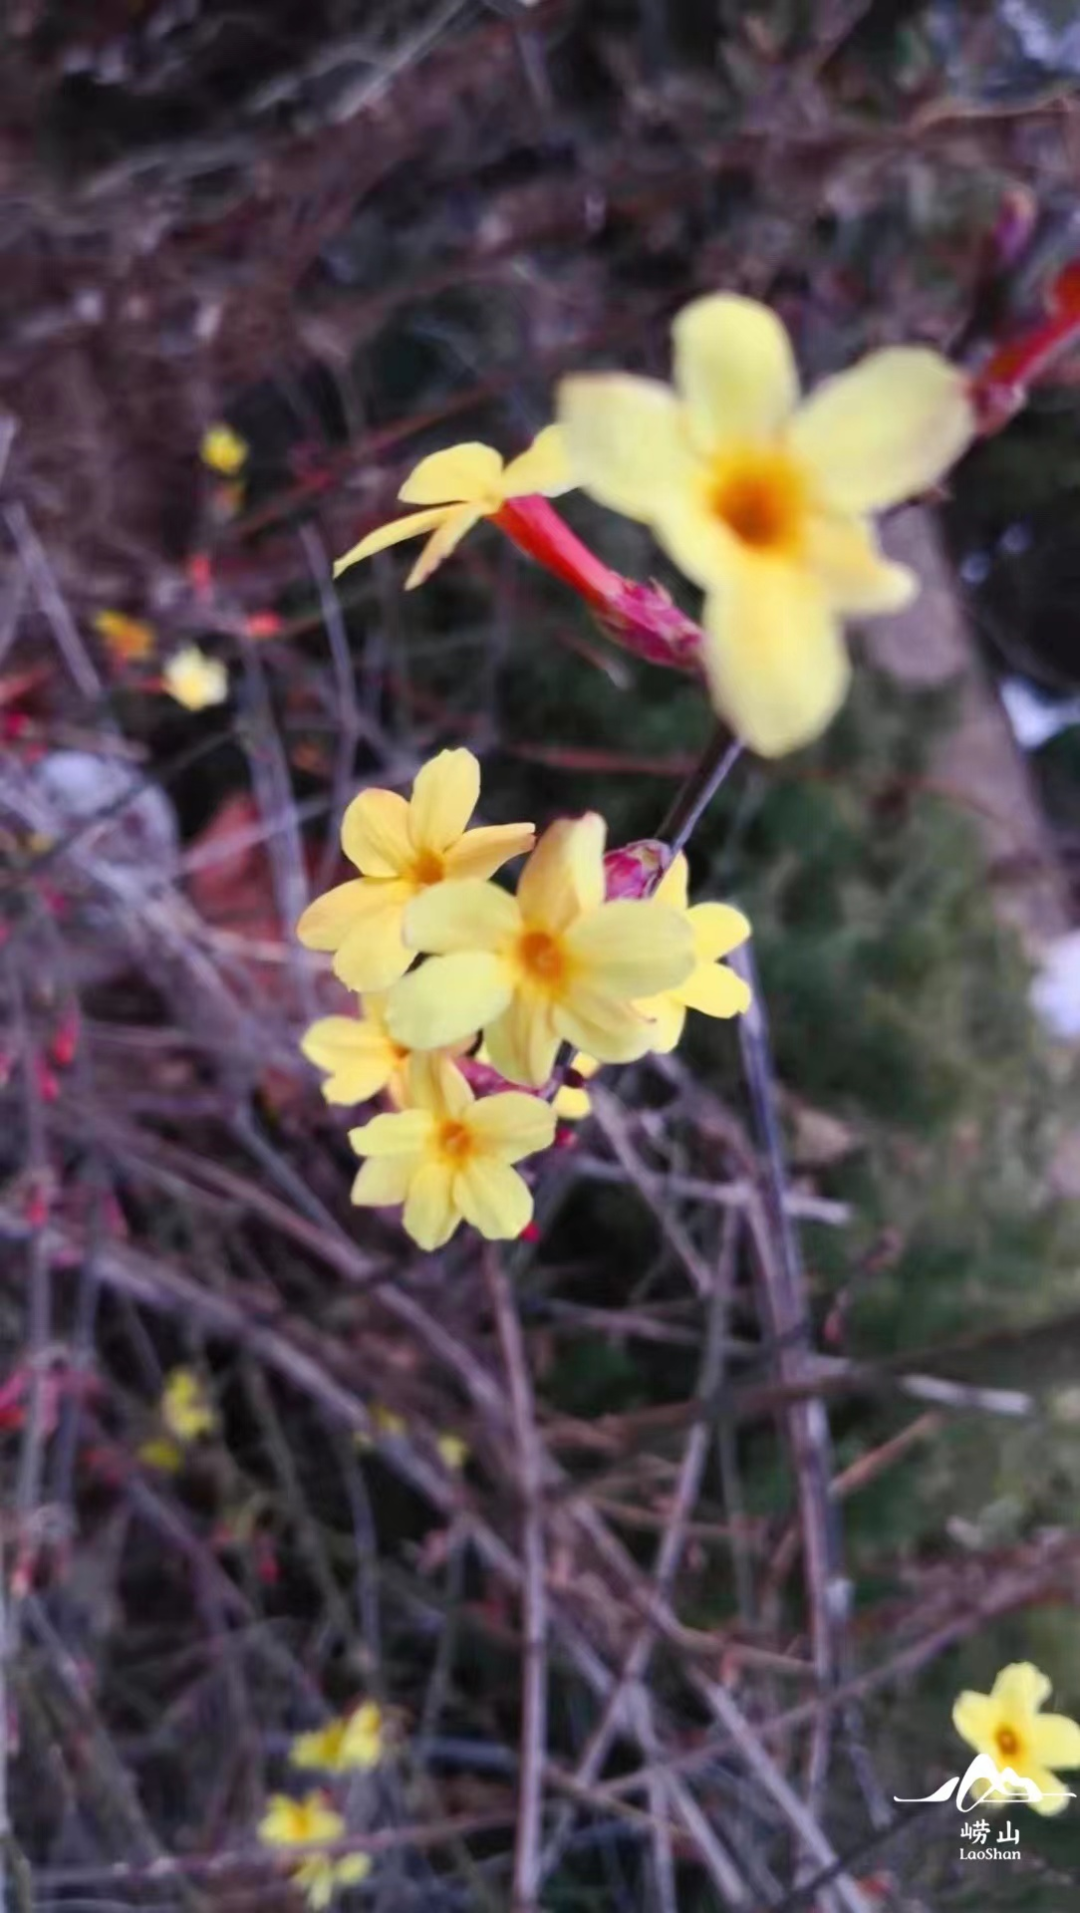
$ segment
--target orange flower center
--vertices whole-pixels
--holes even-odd
[[[438,1149],[444,1159],[455,1165],[462,1165],[474,1151],[473,1138],[467,1125],[455,1119],[447,1119],[441,1124],[438,1134]]]
[[[1020,1742],[1019,1738],[1013,1729],[1007,1726],[1001,1726],[995,1734],[995,1741],[999,1755],[1004,1759],[1014,1758],[1020,1751]]]
[[[806,487],[797,465],[783,452],[751,451],[720,460],[714,468],[709,489],[709,506],[741,542],[757,551],[791,555],[799,545],[806,510]]]
[[[545,931],[531,930],[524,933],[517,946],[518,959],[528,978],[548,988],[556,987],[564,979],[566,966],[564,954],[557,939]]]
[[[417,854],[412,863],[410,874],[414,883],[421,886],[429,886],[441,882],[445,874],[443,859],[439,854],[425,848]]]

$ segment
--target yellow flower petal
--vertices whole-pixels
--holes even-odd
[[[399,793],[379,788],[362,790],[347,806],[342,820],[341,843],[346,856],[367,878],[400,878],[412,864],[414,850],[410,829],[410,805]]]
[[[1035,1811],[1044,1817],[1052,1817],[1063,1812],[1069,1804],[1069,1794],[1075,1792],[1056,1774],[1038,1765],[1030,1765],[1024,1775],[1040,1788],[1043,1798],[1029,1803]]]
[[[678,994],[667,993],[638,1002],[635,1007],[650,1020],[652,1026],[648,1044],[649,1049],[660,1054],[669,1054],[677,1047],[684,1030],[687,1012],[686,1006]]]
[[[481,827],[468,831],[445,851],[444,858],[447,879],[490,878],[506,861],[532,850],[535,842],[535,830],[531,824],[506,825]]]
[[[399,542],[430,532],[444,522],[451,508],[441,505],[428,510],[412,513],[372,531],[334,562],[332,570],[335,579],[353,565]]]
[[[585,1088],[565,1083],[556,1093],[552,1106],[557,1118],[568,1121],[581,1121],[591,1113],[592,1103],[590,1092]],[[571,1061],[571,1069],[586,1082],[598,1072],[600,1065],[596,1059],[581,1052],[576,1052]]]
[[[370,899],[334,954],[333,971],[346,986],[358,992],[384,991],[401,978],[414,960],[415,953],[406,947],[402,938],[404,904],[389,895],[383,897],[376,895]],[[370,886],[376,893],[385,888],[387,893],[397,890],[397,886],[388,883]]]
[[[694,906],[687,912],[695,953],[700,960],[714,960],[724,957],[747,941],[752,933],[750,923],[741,911],[731,905],[718,902],[704,902]]]
[[[194,644],[180,648],[166,663],[162,675],[164,687],[174,700],[191,712],[197,712],[224,702],[228,695],[228,671],[220,660],[209,658]]]
[[[354,1885],[363,1882],[371,1873],[373,1862],[369,1855],[361,1853],[345,1856],[335,1863],[335,1879],[339,1885]]]
[[[469,1130],[482,1146],[485,1154],[507,1163],[511,1163],[552,1146],[555,1130],[555,1117],[552,1108],[537,1097],[517,1092],[501,1092],[476,1101],[469,1117]]]
[[[494,884],[474,878],[440,883],[419,894],[409,905],[405,919],[405,934],[412,948],[438,954],[466,951],[501,951],[521,930],[521,916],[514,898]]]
[[[354,1206],[389,1207],[404,1203],[412,1177],[419,1165],[420,1157],[416,1151],[393,1156],[379,1156],[370,1158],[363,1163],[353,1182],[350,1199]]]
[[[412,1050],[441,1048],[479,1030],[501,1014],[512,995],[512,982],[504,962],[494,954],[472,951],[434,957],[394,988],[388,1007],[388,1025],[395,1040]]]
[[[1050,1679],[1031,1662],[1010,1663],[997,1674],[991,1695],[1001,1714],[1020,1720],[1023,1716],[1035,1713],[1050,1695],[1052,1687]]]
[[[824,730],[845,698],[851,672],[842,637],[821,589],[805,571],[779,560],[745,557],[733,567],[725,585],[706,599],[704,621],[709,640],[703,657],[714,705],[746,743],[763,756],[778,756],[809,743]]]
[[[750,1007],[751,993],[745,980],[720,963],[704,963],[697,967],[688,981],[679,986],[678,994],[687,1007],[711,1017],[726,1019],[745,1012]]]
[[[138,1459],[148,1466],[167,1473],[178,1473],[184,1464],[184,1451],[178,1443],[163,1437],[156,1437],[148,1440],[140,1445],[137,1451]]]
[[[658,542],[677,566],[693,582],[704,588],[724,579],[739,555],[739,545],[729,526],[710,506],[705,488],[700,484],[682,492],[671,491],[658,501],[653,530]]]
[[[294,1882],[301,1887],[308,1905],[313,1909],[313,1913],[326,1913],[332,1902],[334,1890],[334,1865],[326,1856],[312,1855],[298,1864],[293,1874]]]
[[[907,568],[882,558],[869,526],[854,516],[813,514],[808,522],[806,532],[806,563],[823,585],[834,610],[849,615],[883,613],[898,610],[911,601],[918,591],[918,578]]]
[[[203,463],[211,469],[225,476],[234,476],[242,469],[248,458],[249,448],[245,440],[226,422],[218,422],[207,429],[203,436],[200,447],[200,456]]]
[[[850,370],[823,382],[800,409],[790,427],[790,445],[814,476],[820,495],[837,510],[860,512],[880,510],[897,504],[937,482],[970,444],[976,427],[968,377],[931,349],[895,347],[873,353]]]
[[[553,424],[543,429],[534,439],[526,451],[510,462],[503,473],[500,490],[504,499],[537,494],[556,496],[572,488],[574,483],[569,464],[564,437],[560,426]]]
[[[414,589],[426,581],[482,517],[485,513],[480,507],[465,504],[447,508],[441,523],[430,535],[405,582],[406,591]]]
[[[313,900],[303,912],[296,926],[296,936],[305,948],[317,951],[334,951],[355,926],[359,914],[368,910],[370,893],[367,885],[360,880],[350,880]]]
[[[415,779],[408,811],[408,826],[412,844],[416,850],[428,850],[439,855],[462,836],[478,801],[480,790],[480,765],[468,749],[458,748],[441,752],[422,766]]]
[[[559,819],[544,832],[523,871],[518,885],[517,900],[522,915],[530,925],[541,927],[553,934],[559,934],[583,912],[595,910],[604,900],[603,856],[606,831],[604,820],[596,813],[588,813],[578,819]]]
[[[770,309],[749,298],[725,293],[697,299],[679,313],[672,327],[675,383],[686,405],[690,435],[698,452],[707,455],[730,445],[773,437],[791,413],[799,398],[798,375],[788,335],[781,321]]]
[[[689,877],[687,857],[681,851],[673,860],[661,878],[653,893],[653,900],[662,903],[681,913],[687,909],[689,892]]]
[[[991,1697],[971,1690],[964,1690],[953,1705],[952,1720],[957,1733],[977,1752],[988,1754],[996,1760],[998,1751],[994,1737],[1000,1717],[1000,1710]]]
[[[382,1031],[368,1022],[345,1016],[332,1016],[316,1020],[302,1035],[299,1046],[302,1052],[316,1067],[331,1072],[321,1088],[327,1102],[346,1104],[367,1100],[385,1088],[398,1063],[394,1048]]]
[[[442,1246],[455,1231],[461,1216],[453,1201],[454,1171],[442,1162],[426,1162],[416,1172],[411,1181],[403,1212],[402,1220],[405,1230],[422,1249],[430,1251]]]
[[[476,1157],[467,1162],[454,1178],[454,1199],[460,1214],[488,1240],[516,1239],[530,1221],[533,1211],[532,1194],[520,1174],[506,1163],[489,1157]]]
[[[541,997],[520,993],[512,998],[502,1013],[485,1023],[485,1043],[492,1067],[508,1081],[542,1087],[551,1076],[560,1039],[553,1023],[551,1006]]]
[[[607,1063],[629,1062],[642,1056],[651,1045],[652,1027],[635,1007],[579,987],[552,1009],[552,1019],[559,1036]]]
[[[421,460],[401,487],[398,496],[402,502],[424,506],[463,503],[481,503],[493,499],[497,501],[502,493],[503,459],[496,450],[480,442],[467,442],[432,453]]]
[[[112,656],[123,662],[143,660],[153,654],[156,639],[153,627],[146,622],[114,610],[103,610],[94,615],[93,626],[105,643]]]
[[[684,916],[658,902],[628,901],[607,902],[572,926],[565,934],[565,943],[573,963],[586,979],[586,987],[609,996],[630,998],[656,993],[686,981],[695,967],[691,933]]]
[[[1039,1714],[1029,1725],[1028,1738],[1033,1758],[1040,1764],[1053,1769],[1080,1767],[1080,1724],[1066,1716],[1053,1714]]]
[[[413,1055],[408,1066],[408,1084],[411,1101],[417,1106],[441,1116],[460,1117],[473,1106],[475,1099],[471,1086],[464,1075],[441,1053]]]
[[[349,1142],[357,1154],[372,1156],[414,1156],[423,1151],[431,1137],[433,1129],[433,1117],[427,1109],[412,1108],[402,1111],[377,1115],[366,1123],[349,1131]]]
[[[641,522],[651,522],[665,493],[683,492],[693,477],[693,457],[684,433],[680,407],[671,389],[656,381],[620,374],[581,375],[563,380],[558,388],[557,409],[573,479],[603,505]]]

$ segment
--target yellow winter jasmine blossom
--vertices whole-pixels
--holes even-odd
[[[301,1800],[278,1794],[271,1797],[257,1831],[263,1844],[284,1849],[320,1843],[332,1845],[344,1838],[346,1827],[343,1817],[330,1806],[324,1794],[314,1791]],[[291,1875],[304,1892],[309,1905],[319,1913],[330,1906],[337,1887],[360,1883],[371,1871],[371,1858],[363,1853],[334,1859],[327,1855],[313,1854],[298,1862]]]
[[[431,533],[405,584],[408,590],[424,582],[482,517],[495,515],[509,499],[540,493],[552,497],[572,487],[559,428],[551,425],[540,432],[526,451],[506,465],[496,450],[479,442],[467,442],[429,455],[416,466],[397,495],[403,502],[425,507],[370,533],[334,564],[335,577],[355,563],[400,541]]]
[[[290,1763],[299,1770],[338,1773],[354,1771],[370,1771],[379,1765],[384,1753],[384,1725],[382,1711],[376,1702],[367,1701],[348,1714],[331,1720],[323,1728],[301,1734],[294,1739],[290,1751]]]
[[[978,1753],[988,1756],[1000,1771],[1010,1768],[1018,1778],[1032,1780],[1045,1795],[1059,1796],[1030,1802],[1036,1811],[1048,1816],[1061,1812],[1068,1802],[1055,1769],[1080,1767],[1080,1725],[1069,1717],[1039,1712],[1051,1689],[1051,1681],[1032,1663],[1012,1663],[999,1672],[990,1695],[965,1690],[954,1704],[952,1719],[957,1732]],[[995,1797],[989,1792],[982,1799]]]
[[[490,1241],[518,1237],[532,1217],[533,1199],[524,1179],[510,1165],[552,1144],[556,1121],[551,1107],[536,1097],[511,1090],[478,1100],[462,1074],[444,1057],[416,1056],[409,1066],[410,1107],[398,1113],[380,1115],[349,1134],[357,1153],[367,1157],[355,1180],[351,1200],[364,1207],[404,1203],[403,1226],[423,1250],[434,1250],[448,1241],[462,1220],[471,1224]]]
[[[219,660],[209,658],[198,646],[191,644],[180,649],[167,661],[161,677],[166,691],[187,710],[197,712],[225,701],[228,694],[228,674],[225,665]]]
[[[166,1428],[179,1442],[188,1443],[215,1432],[217,1417],[204,1385],[195,1372],[188,1368],[176,1368],[167,1376],[161,1400],[161,1415]]]
[[[448,1432],[439,1435],[436,1440],[436,1449],[446,1468],[452,1472],[461,1472],[469,1458],[470,1452],[469,1444],[460,1436]]]
[[[553,1106],[556,1116],[566,1121],[581,1121],[591,1113],[592,1099],[586,1087],[563,1084],[557,1092],[553,1100]],[[573,1056],[570,1067],[572,1071],[585,1080],[590,1080],[598,1071],[601,1066],[597,1059],[579,1052]],[[654,1040],[652,1047],[656,1047]]]
[[[716,1018],[730,1018],[748,1009],[751,998],[747,983],[719,960],[746,941],[752,931],[746,917],[731,905],[709,901],[688,908],[688,864],[682,852],[674,860],[654,892],[655,898],[680,914],[688,924],[693,941],[695,967],[688,978],[669,991],[639,1002],[637,1008],[653,1020],[654,1030],[650,1048],[665,1054],[675,1049],[682,1034],[688,1008]]]
[[[368,992],[361,1000],[361,1016],[336,1015],[318,1019],[308,1027],[300,1041],[301,1052],[317,1067],[330,1072],[321,1089],[326,1102],[333,1104],[353,1104],[364,1102],[384,1091],[398,1108],[407,1100],[406,1069],[411,1052],[391,1038],[385,1023],[387,992]],[[448,1053],[460,1054],[466,1044],[453,1045]]]
[[[698,299],[682,311],[673,326],[674,390],[654,380],[615,374],[576,376],[561,382],[557,406],[573,478],[600,502],[648,526],[690,580],[706,589],[707,671],[715,707],[756,751],[775,756],[809,742],[825,728],[844,698],[850,675],[839,620],[900,608],[918,588],[914,575],[880,556],[869,517],[937,482],[972,440],[976,423],[967,378],[932,349],[896,346],[872,353],[849,371],[824,381],[802,404],[790,338],[769,308],[741,296],[719,295]]]
[[[531,823],[466,829],[480,792],[480,767],[475,757],[466,748],[442,751],[419,770],[409,800],[390,790],[365,789],[347,806],[342,825],[342,847],[360,874],[317,899],[301,914],[296,935],[308,949],[334,952],[334,972],[351,988],[367,992],[383,990],[403,975],[416,956],[401,939],[405,907],[425,890],[449,878],[489,878],[507,860],[531,849],[535,833]]]
[[[492,1066],[509,1080],[541,1088],[549,1078],[561,1039],[574,1043],[603,1062],[623,1062],[641,1056],[650,1045],[651,1027],[633,999],[674,987],[690,976],[694,961],[689,929],[673,910],[656,901],[604,901],[604,821],[590,813],[579,820],[559,820],[545,832],[522,873],[516,899],[490,882],[450,881],[417,898],[406,913],[405,939],[433,957],[392,991],[386,1015],[391,1033],[414,1049],[435,1048],[482,1027]]]
[[[249,456],[249,447],[245,440],[227,423],[219,421],[207,429],[203,436],[200,447],[200,458],[208,468],[226,477],[234,477],[241,471]]]

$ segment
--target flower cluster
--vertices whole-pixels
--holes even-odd
[[[258,1829],[259,1837],[264,1845],[282,1849],[335,1845],[346,1835],[346,1825],[343,1815],[332,1806],[324,1793],[314,1790],[302,1799],[280,1794],[271,1796]],[[313,1852],[291,1865],[291,1877],[316,1913],[322,1913],[330,1906],[338,1888],[361,1883],[371,1871],[371,1859],[362,1852],[335,1858],[326,1853]]]
[[[533,1196],[516,1164],[552,1146],[558,1116],[573,1120],[589,1113],[583,1084],[600,1067],[675,1048],[689,1007],[715,1017],[732,1017],[749,1004],[747,984],[720,961],[750,935],[747,920],[728,904],[689,905],[687,862],[680,854],[648,895],[663,866],[659,848],[616,857],[610,898],[603,821],[597,814],[555,821],[535,845],[532,824],[468,828],[479,794],[479,765],[468,750],[445,751],[420,769],[409,801],[390,791],[366,789],[349,806],[343,823],[342,846],[360,874],[315,901],[299,920],[298,935],[309,948],[331,952],[338,978],[361,993],[359,1017],[336,1015],[317,1020],[302,1040],[306,1056],[326,1072],[326,1100],[348,1105],[385,1092],[393,1108],[350,1132],[350,1142],[363,1161],[352,1196],[360,1206],[402,1205],[405,1230],[426,1250],[438,1248],[466,1221],[491,1240],[517,1237],[532,1220]],[[503,861],[532,848],[514,895],[490,880]],[[556,1066],[562,1044],[572,1045],[571,1081],[563,1082]]]
[[[420,584],[483,516],[490,518],[522,548],[578,592],[612,634],[654,661],[703,670],[715,708],[743,740],[763,755],[775,756],[807,744],[825,728],[845,697],[850,673],[841,620],[896,610],[918,589],[914,575],[880,555],[871,517],[938,483],[979,429],[977,394],[965,373],[928,348],[899,346],[877,351],[801,399],[794,353],[784,325],[768,308],[748,298],[723,293],[700,298],[678,314],[673,327],[673,387],[642,377],[603,372],[566,378],[557,390],[557,419],[509,466],[490,446],[468,443],[425,457],[400,489],[401,500],[426,508],[372,531],[338,562],[337,572],[404,538],[431,534],[407,584]],[[686,577],[705,594],[701,628],[694,625],[657,588],[633,584],[599,564],[546,501],[573,486],[649,528]]]

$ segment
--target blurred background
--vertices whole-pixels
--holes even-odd
[[[577,1128],[493,1291],[473,1241],[425,1259],[390,1217],[350,1209],[349,1112],[326,1106],[298,1036],[343,997],[290,933],[309,896],[341,878],[340,812],[362,783],[403,787],[435,749],[466,743],[482,758],[487,821],[602,810],[614,843],[653,834],[712,729],[698,686],[616,651],[573,597],[484,526],[422,592],[406,595],[397,552],[330,582],[332,559],[393,512],[397,487],[424,452],[470,437],[516,452],[550,418],[555,380],[586,365],[666,372],[670,317],[699,291],[741,289],[782,313],[811,380],[888,341],[927,342],[972,364],[1039,313],[1046,286],[1079,250],[1080,29],[1069,4],[764,0],[271,0],[8,0],[0,78],[0,1245],[4,1756],[0,1771],[4,1909],[293,1907],[318,1901],[259,1828],[270,1797],[324,1784],[368,1877],[329,1883],[343,1907],[442,1909],[1019,1909],[1061,1913],[1080,1881],[1080,1819],[1024,1820],[1021,1865],[961,1862],[955,1810],[896,1808],[967,1765],[950,1705],[1016,1658],[1045,1667],[1062,1711],[1080,1714],[1080,1223],[1080,637],[1080,359],[1062,359],[1009,427],[973,450],[940,496],[895,515],[885,539],[925,580],[913,610],[856,636],[856,692],[820,748],[771,764],[744,757],[693,842],[695,893],[735,899],[753,919],[762,1029],[693,1021],[680,1052],[626,1069]],[[381,1710],[377,1759],[329,1782],[289,1766],[293,1739],[364,1700]],[[696,604],[643,532],[570,495],[565,515],[607,563]],[[224,700],[193,712],[168,688],[189,645],[226,673]],[[521,1700],[539,1577],[548,1719],[539,1743]],[[542,1812],[542,1875],[515,1900],[514,1844],[525,1800]]]

